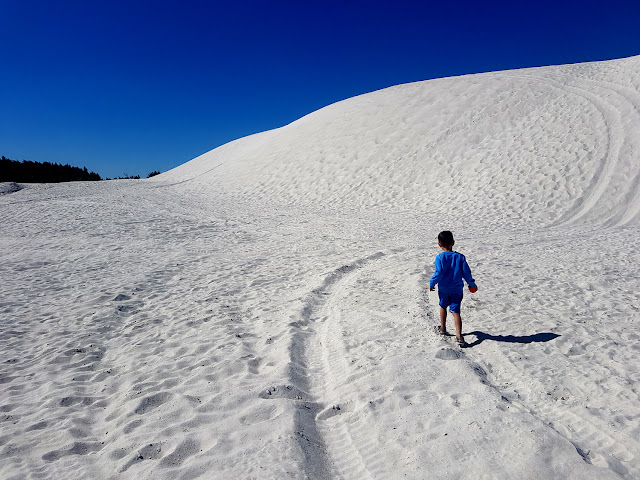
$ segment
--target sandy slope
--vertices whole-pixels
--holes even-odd
[[[445,216],[456,210],[477,226],[534,222],[597,220],[599,225],[622,225],[637,219],[639,207],[637,157],[640,145],[637,131],[640,120],[640,56],[617,61],[491,73],[402,85],[340,102],[305,117],[284,128],[241,139],[206,154],[165,174],[164,179],[189,180],[228,190],[240,199],[280,198],[289,203],[312,203],[345,207],[375,207],[387,210],[425,211]]]
[[[640,56],[616,61],[485,74],[403,85],[337,103],[279,129],[232,142],[149,181],[118,181],[0,188],[0,413],[0,478],[571,478],[640,478],[639,301]],[[481,291],[463,301],[464,330],[471,348],[462,350],[434,333],[437,298],[424,289],[438,250],[433,238],[442,228],[453,228],[459,250],[466,253]]]

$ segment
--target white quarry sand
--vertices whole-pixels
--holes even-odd
[[[402,85],[336,103],[282,128],[232,142],[151,180],[49,185],[2,185],[0,200],[0,479],[124,478],[148,479],[398,479],[640,479],[640,165],[640,56],[613,61],[482,74]],[[437,295],[428,292],[439,231],[451,228],[480,288],[463,299],[463,329],[470,348],[463,349],[437,334]]]

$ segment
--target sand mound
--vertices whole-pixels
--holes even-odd
[[[1,183],[0,184],[0,195],[4,195],[14,193],[21,190],[23,187],[18,184],[14,182],[3,182]]]
[[[640,56],[606,62],[527,69],[441,79],[397,86],[339,102],[313,113],[285,127],[231,142],[161,176],[158,180],[180,181],[188,180],[224,190],[240,198],[278,198],[290,204],[308,203],[346,207],[381,208],[392,210],[428,210],[437,214],[472,215],[477,224],[518,221],[552,223],[571,223],[579,220],[618,225],[637,220],[640,209],[640,163],[636,160],[640,147]]]

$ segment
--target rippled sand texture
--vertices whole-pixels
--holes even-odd
[[[640,56],[614,61],[491,73],[402,85],[336,103],[282,128],[238,140],[150,180],[48,185],[0,185],[0,479],[118,478],[188,479],[195,478],[347,478],[573,479],[640,478],[640,333],[640,220]],[[435,237],[441,229],[453,229],[457,249],[467,256],[480,290],[465,294],[462,313],[468,349],[436,333],[438,296],[427,290],[438,248]]]

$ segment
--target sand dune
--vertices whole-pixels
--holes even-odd
[[[640,102],[640,56],[616,61],[529,69],[450,78],[397,86],[340,102],[305,117],[283,128],[244,138],[210,152],[165,174],[161,179],[190,180],[223,189],[240,198],[261,199],[279,198],[289,204],[314,204],[394,210],[426,211],[445,216],[455,211],[481,226],[534,221],[541,225],[571,223],[582,219],[613,226],[637,221],[640,205],[638,167]]]
[[[336,103],[279,129],[237,140],[150,180],[48,185],[3,185],[0,189],[0,413],[0,478],[183,478],[370,478],[569,479],[640,478],[639,321],[640,56],[614,61],[491,73],[401,85]],[[435,333],[437,299],[427,286],[438,250],[435,237],[444,227],[454,230],[457,248],[467,256],[480,291],[463,299],[464,332],[471,348],[463,349]]]

